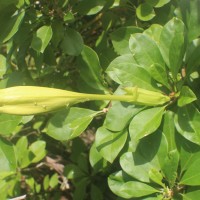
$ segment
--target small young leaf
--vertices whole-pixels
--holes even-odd
[[[161,173],[161,172],[154,168],[152,168],[149,172],[149,176],[150,180],[151,180],[156,183],[163,187],[165,187],[164,183],[162,181],[163,177]]]
[[[39,28],[34,36],[32,40],[31,47],[38,52],[39,52],[43,53],[50,41],[52,37],[52,30],[51,26],[43,26]]]
[[[178,106],[182,107],[183,106],[184,106],[196,100],[197,98],[196,96],[191,89],[187,86],[183,86],[181,89],[180,94],[180,96],[178,100]]]

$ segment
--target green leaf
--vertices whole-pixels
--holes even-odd
[[[92,184],[91,186],[91,190],[90,197],[91,195],[91,200],[103,200],[104,198],[103,199],[102,189],[101,188],[96,186],[97,185]]]
[[[80,74],[81,77],[90,87],[95,89],[98,90],[106,91],[107,89],[105,86],[105,82],[103,77],[102,70],[98,56],[94,50],[87,46],[84,46],[83,50],[78,58],[78,67]]]
[[[125,131],[116,132],[112,132],[108,130],[104,127],[101,127],[97,130],[96,135],[96,139],[95,141],[97,150],[99,151],[103,158],[104,158],[111,163],[114,161],[114,160],[118,155],[124,146],[127,138],[127,132]]]
[[[15,13],[13,13],[6,9],[1,12],[0,23],[1,30],[0,33],[0,43],[2,42],[6,42],[12,38],[16,33],[17,32],[24,17],[25,13],[25,11],[24,10],[18,11]]]
[[[74,138],[78,136],[85,130],[92,120],[94,116],[100,112],[93,111],[88,109],[78,108],[74,108],[76,107],[72,108],[68,109],[70,110],[66,110],[56,113],[50,120],[47,127],[47,134],[57,140],[68,140]]]
[[[154,18],[155,17],[155,13],[153,7],[148,3],[143,3],[139,5],[136,10],[136,14],[139,19],[143,21],[148,21]]]
[[[159,131],[155,132],[157,133],[151,134],[151,135],[140,140],[140,142],[137,147],[135,151],[136,152],[127,152],[123,154],[120,158],[120,164],[123,170],[128,174],[134,178],[140,181],[145,182],[150,182],[150,178],[149,176],[150,170],[154,169],[155,170],[160,171],[163,164],[164,164],[166,155],[167,155],[167,142],[165,136]]]
[[[94,142],[92,146],[90,149],[89,158],[90,164],[95,172],[101,171],[107,166],[107,162],[101,155],[97,150],[96,148],[96,144]]]
[[[175,182],[177,178],[177,173],[179,162],[179,154],[177,150],[173,150],[169,152],[165,159],[165,163],[162,167],[162,172],[163,170],[164,175],[168,182],[170,186],[171,189],[174,185],[175,187]]]
[[[162,66],[158,64],[153,64],[152,66],[151,64],[149,71],[152,77],[153,78],[157,81],[165,86],[170,90],[171,89],[170,85],[168,81],[168,75],[165,67]]]
[[[31,47],[38,52],[39,52],[43,53],[50,41],[52,37],[52,30],[51,26],[43,26],[41,27],[37,30],[35,35],[34,35],[31,43]]]
[[[171,1],[169,0],[145,0],[154,7],[157,7],[158,8],[163,6],[169,2]]]
[[[2,177],[7,174],[15,172],[17,167],[16,161],[16,157],[13,145],[9,142],[3,139],[0,139],[0,164],[1,162],[0,169],[0,177]]]
[[[83,50],[84,44],[83,46],[83,41],[82,37],[78,32],[73,29],[69,28],[68,27],[64,34],[64,37],[61,43],[61,47],[64,53],[68,55],[74,56],[78,56],[81,52]]]
[[[176,18],[174,18],[171,20],[164,26],[160,36],[160,43],[159,47],[162,54],[163,58],[165,61],[165,62],[171,71],[175,81],[179,70],[180,69],[182,64],[185,51],[185,27],[182,21]]]
[[[115,52],[119,54],[120,55],[126,54],[130,54],[129,43],[129,39],[131,35],[131,34],[136,33],[142,32],[142,29],[141,29],[137,27],[131,26],[127,26],[129,27],[121,27],[115,31],[111,33],[110,38],[111,36],[112,43],[114,47]]]
[[[6,57],[4,57],[1,53],[0,56],[0,78],[2,79],[4,74],[6,73],[7,67]]]
[[[23,168],[29,165],[31,162],[29,158],[28,146],[28,142],[27,137],[23,136],[22,136],[17,142],[15,146],[15,149],[17,157],[17,161],[19,165],[20,168]]]
[[[181,89],[180,94],[178,101],[178,106],[179,106],[181,107],[186,105],[198,99],[197,98],[196,96],[191,89],[187,86],[183,86]]]
[[[22,116],[11,115],[5,114],[1,114],[0,117],[0,135],[9,135],[13,134],[17,127],[21,121],[22,120]]]
[[[185,60],[186,64],[187,74],[189,75],[194,69],[200,65],[200,40],[199,38],[194,40],[188,45],[187,49],[186,54],[185,58],[186,56],[186,62]]]
[[[112,106],[109,110],[104,121],[104,125],[108,130],[115,131],[121,131],[126,128],[132,117],[137,114],[137,113],[143,109],[143,107],[136,106],[132,104],[126,103],[124,102],[114,101],[112,102]],[[119,90],[114,94],[118,94],[118,96],[120,92],[118,92]],[[114,119],[116,120],[113,120]]]
[[[41,141],[37,141],[31,144],[29,148],[29,152],[31,152],[34,156],[32,160],[31,158],[31,163],[36,163],[43,159],[46,155],[46,149],[45,151],[46,143],[47,142],[43,141],[39,140]]]
[[[164,183],[162,182],[163,178],[163,177],[160,171],[154,168],[152,168],[151,170],[150,168],[149,175],[150,180],[158,184],[163,187],[165,187]]]
[[[155,64],[158,64],[163,67],[165,66],[165,64],[160,51],[155,41],[150,37],[147,34],[138,33],[131,35],[129,42],[129,47],[135,59],[139,66],[144,68],[148,71],[149,71],[149,67]]]
[[[58,178],[59,178],[57,173],[54,173],[51,177],[49,181],[49,185],[51,188],[55,188],[58,184],[59,182]]]
[[[124,84],[125,85],[130,84],[134,86],[134,85],[145,89],[151,90],[155,90],[155,83],[149,73],[143,68],[139,66],[135,60],[132,55],[126,54],[128,55],[125,55],[118,57],[111,62],[106,71],[111,78],[116,82],[120,84]]]
[[[177,113],[175,116],[175,125],[178,132],[184,137],[188,140],[199,145],[200,145],[200,123],[199,125],[200,118],[200,114],[196,107],[193,105],[190,104],[179,108]]]
[[[200,163],[200,159],[195,160],[192,164],[191,162],[188,168],[185,172],[183,176],[180,181],[180,184],[195,186],[196,185],[200,185],[200,169],[199,167]]]
[[[130,136],[132,141],[136,142],[140,139],[154,132],[159,126],[161,122],[165,107],[157,107],[153,108],[147,109],[138,113],[132,120],[130,124],[129,129]]]
[[[142,197],[151,194],[159,192],[160,191],[144,183],[135,181],[125,181],[122,172],[119,172],[108,177],[108,184],[113,193],[114,193],[118,196],[122,197],[126,199],[137,197]]]
[[[187,33],[189,41],[191,41],[196,38],[200,35],[200,26],[199,13],[200,7],[199,0],[191,0],[193,1],[187,0],[181,0],[180,2],[179,0],[179,5],[175,13],[176,13],[177,16],[182,19],[185,24],[187,28],[188,34]]]
[[[163,27],[160,25],[156,24],[152,24],[149,28],[144,31],[144,32],[142,33],[147,35],[153,39],[159,46],[160,35],[162,31]]]
[[[46,175],[43,180],[43,186],[44,190],[47,190],[49,187],[49,182],[50,180],[49,175]]]
[[[200,190],[195,190],[193,191],[185,193],[187,194],[182,194],[183,198],[183,200],[191,200],[198,199],[200,195]]]
[[[168,142],[168,147],[169,151],[176,149],[176,130],[174,124],[174,113],[171,111],[166,111],[164,115],[163,124],[162,130]]]

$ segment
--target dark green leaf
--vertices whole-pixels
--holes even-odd
[[[175,125],[178,132],[184,137],[190,141],[196,143],[196,144],[200,144],[200,125],[199,120],[200,122],[200,114],[198,110],[197,110],[195,106],[190,104],[183,107],[179,108],[177,113],[175,116]]]
[[[137,7],[136,12],[138,18],[143,21],[148,21],[155,17],[155,13],[153,8],[152,5],[151,5],[148,3],[143,3],[141,4]]]
[[[188,31],[188,37],[189,41],[191,41],[196,38],[200,35],[200,22],[199,15],[200,5],[200,1],[198,0],[183,0],[179,1],[179,6],[176,11],[176,14],[182,19],[186,26]]]
[[[130,136],[132,141],[136,141],[136,142],[140,139],[154,132],[159,126],[161,122],[165,107],[155,107],[157,108],[153,108],[147,109],[138,113],[132,120],[129,127]]]
[[[196,96],[191,89],[187,86],[183,86],[181,89],[180,94],[178,101],[178,106],[182,107],[183,106],[184,106],[196,100],[197,99]]]
[[[64,37],[61,43],[61,47],[64,53],[65,53],[72,56],[78,56],[81,52],[82,51],[84,46],[83,45],[83,41],[82,37],[78,32],[73,29],[69,28],[68,27],[64,34]]]
[[[103,78],[101,65],[100,64],[98,56],[94,50],[87,46],[84,46],[83,50],[78,58],[78,70],[79,68],[81,78],[91,87],[97,90],[102,90],[103,92],[107,90],[107,89],[105,86],[104,78]]]
[[[126,54],[130,54],[129,43],[129,39],[131,35],[131,34],[136,33],[142,32],[142,29],[141,29],[137,27],[131,26],[127,26],[129,27],[121,27],[115,31],[111,33],[111,37],[112,43],[114,47],[114,50],[120,55]]]
[[[97,150],[99,151],[103,158],[104,158],[107,160],[112,163],[116,157],[117,157],[121,150],[124,146],[127,138],[127,131],[113,132],[112,132],[108,130],[104,127],[101,127],[97,130],[96,135],[96,142],[95,140]]]
[[[0,34],[0,43],[3,42],[5,42],[11,39],[15,34],[18,30],[23,19],[25,14],[25,12],[24,10],[18,11],[15,13],[14,14],[8,10],[4,10],[2,13],[1,11],[0,24],[1,29]]]

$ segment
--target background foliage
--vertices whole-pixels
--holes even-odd
[[[0,199],[7,199],[27,194],[27,199],[119,200],[125,199],[152,200],[158,199],[183,200],[195,200],[199,198],[200,192],[200,125],[199,76],[200,54],[200,0],[194,0],[53,0],[0,0],[0,88],[22,85],[30,85],[52,87],[88,93],[109,94],[107,93],[123,94],[122,86],[135,86],[152,91],[159,91],[171,97],[171,102],[167,105],[151,107],[134,105],[129,103],[100,101],[85,103],[53,113],[33,116],[17,116],[4,114],[0,114]]]

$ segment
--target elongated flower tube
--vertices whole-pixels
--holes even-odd
[[[0,89],[0,113],[4,113],[20,115],[30,115],[49,112],[57,110],[77,103],[82,102],[93,100],[112,100],[121,101],[151,106],[161,105],[166,103],[170,101],[169,97],[160,93],[146,90],[135,87],[129,88],[124,88],[127,94],[123,95],[110,95],[90,94],[80,93],[57,89],[45,87],[29,86],[15,86],[17,87],[12,87],[4,89]]]

